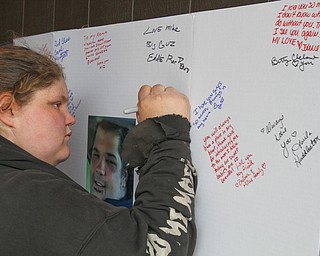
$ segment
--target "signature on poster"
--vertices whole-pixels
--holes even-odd
[[[288,67],[290,65],[294,67],[294,68],[298,68],[301,71],[305,71],[306,66],[311,66],[315,65],[315,63],[319,58],[319,57],[315,55],[309,56],[305,54],[297,54],[293,53],[291,56],[291,59],[290,57],[286,55],[279,58],[275,57],[272,57],[271,62],[272,66],[275,66],[283,64],[284,65]]]
[[[286,116],[282,115],[273,121],[269,121],[260,131],[264,134],[269,135],[273,135],[275,142],[279,144],[282,154],[285,159],[292,159],[298,169],[302,165],[303,162],[310,153],[318,143],[320,139],[318,135],[314,135],[313,132],[306,130],[299,132],[295,129],[289,130],[286,126],[284,120]]]
[[[143,33],[143,36],[146,36],[148,40],[146,42],[145,46],[149,51],[146,59],[147,63],[161,63],[168,64],[172,66],[176,67],[181,71],[188,73],[190,72],[190,68],[185,57],[181,54],[173,53],[178,44],[175,38],[175,34],[181,32],[181,29],[175,24],[171,24],[167,25],[160,25],[152,27],[148,26]],[[170,38],[166,39],[169,34]]]
[[[254,157],[252,153],[249,153],[243,158],[240,153],[239,140],[239,136],[233,124],[230,116],[229,116],[213,129],[212,132],[207,135],[203,138],[203,149],[207,152],[210,159],[211,167],[215,174],[217,179],[223,184],[227,182],[233,175],[235,178],[234,186],[238,188],[242,187],[246,188],[258,178],[264,176],[267,169],[266,161],[260,164],[255,163]]]
[[[68,110],[70,114],[74,117],[76,116],[76,112],[79,107],[81,103],[81,98],[77,103],[74,97],[74,93],[73,93],[70,88],[68,91],[69,100],[68,105]]]
[[[204,100],[196,107],[192,110],[193,118],[193,120],[192,125],[199,129],[205,126],[206,122],[208,121],[210,116],[214,111],[221,110],[223,106],[225,100],[223,94],[224,90],[226,89],[226,85],[224,85],[220,80],[213,90],[211,90],[208,96],[206,96]]]
[[[84,38],[84,43],[83,43],[85,59],[87,65],[94,65],[100,70],[104,69],[106,68],[109,61],[108,54],[109,49],[110,51],[111,43],[111,39],[110,39],[107,31],[100,31],[98,32],[84,35],[83,40]]]
[[[56,61],[58,61],[63,62],[65,58],[67,58],[69,55],[68,43],[71,41],[71,37],[69,36],[63,36],[55,40],[54,41],[54,57]]]

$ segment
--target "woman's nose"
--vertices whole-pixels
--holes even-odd
[[[69,113],[69,111],[67,111],[66,118],[66,122],[68,126],[74,125],[76,122],[76,120],[74,116]]]

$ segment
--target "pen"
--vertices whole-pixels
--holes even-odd
[[[138,112],[138,108],[136,105],[135,107],[131,107],[131,108],[124,109],[123,113],[126,114],[130,114]]]

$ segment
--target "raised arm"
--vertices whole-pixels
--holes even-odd
[[[190,141],[189,133],[190,127],[188,120],[190,116],[190,107],[188,98],[171,87],[166,88],[160,84],[153,87],[143,86],[139,92],[139,110],[137,117],[139,123],[127,137],[124,144],[123,158],[133,167],[138,167],[139,181],[136,191],[136,198],[133,210],[133,215],[141,215],[148,226],[147,231],[147,255],[192,255],[195,246],[196,236],[196,231],[194,217],[194,201],[196,186],[196,174],[192,165],[189,145]]]

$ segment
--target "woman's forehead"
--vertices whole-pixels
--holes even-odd
[[[55,81],[48,87],[42,89],[38,91],[40,94],[45,94],[49,96],[54,96],[60,98],[62,99],[60,100],[68,100],[68,92],[67,87],[65,83],[64,79],[60,79]]]

